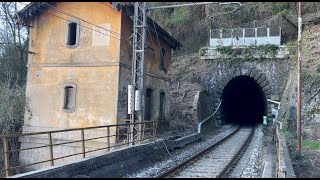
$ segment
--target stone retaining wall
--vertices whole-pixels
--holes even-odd
[[[51,167],[39,170],[21,174],[9,177],[10,178],[78,178],[86,178],[117,177],[122,177],[128,174],[133,173],[139,170],[147,167],[163,159],[169,155],[166,149],[170,149],[181,148],[202,138],[201,134],[195,133],[190,135],[186,136],[173,140],[159,140],[145,144],[140,145],[136,145],[125,149],[117,150],[107,153],[103,155],[84,159],[76,162],[58,166]]]

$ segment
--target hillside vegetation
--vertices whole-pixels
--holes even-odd
[[[281,26],[284,33],[284,41],[287,42],[296,39],[296,31],[291,30],[292,27],[284,24],[283,20],[278,17],[284,16],[290,18],[294,18],[297,16],[298,6],[298,2],[241,2],[243,7],[234,12],[232,12],[241,6],[229,5],[220,6],[217,4],[205,5],[201,5],[151,10],[150,16],[172,35],[182,43],[183,47],[180,51],[175,53],[175,55],[180,55],[186,53],[191,53],[198,52],[201,47],[208,45],[209,41],[209,29],[221,29],[241,27],[247,28],[255,26],[257,27],[266,26]],[[303,2],[303,9],[302,7],[303,14],[315,13],[320,11],[320,2]],[[150,2],[149,6],[158,6],[188,3],[191,2]]]

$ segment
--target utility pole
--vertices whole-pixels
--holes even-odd
[[[141,122],[145,121],[144,120],[144,116],[142,104],[142,97],[144,93],[144,83],[145,61],[145,56],[146,34],[146,27],[147,17],[146,12],[147,6],[147,2],[134,2],[134,14],[133,37],[133,50],[132,73],[132,85],[128,87],[128,94],[134,94],[134,97],[131,98],[131,105],[135,104],[134,105],[134,109],[129,110],[130,118],[130,123],[134,125],[130,125],[129,145],[133,145],[136,143],[141,142],[141,134],[142,128]],[[140,124],[134,124],[139,122]]]
[[[302,12],[301,2],[299,2],[298,5],[298,82],[297,107],[297,146],[296,150],[299,152],[301,152],[301,64],[302,60],[301,51],[301,45],[302,27],[302,20],[301,16]]]

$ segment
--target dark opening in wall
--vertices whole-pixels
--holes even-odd
[[[147,120],[151,120],[151,116],[152,104],[152,89],[148,88],[146,91],[145,110],[145,118],[143,119]]]
[[[242,124],[249,123],[263,123],[263,116],[266,115],[266,98],[259,84],[252,78],[248,76],[237,76],[230,81],[226,86],[223,91],[222,98],[223,100],[221,105],[222,113],[223,118],[226,123],[235,122]]]
[[[67,41],[67,45],[73,46],[71,45],[76,45],[77,41],[77,32],[78,24],[74,22],[72,22],[68,24],[68,32]]]
[[[64,86],[63,101],[63,109],[67,112],[74,112],[75,108],[76,91],[76,86],[73,84],[69,84]]]
[[[164,92],[160,92],[160,108],[159,115],[160,113],[160,118],[165,118],[165,93]]]
[[[161,70],[165,70],[165,67],[166,63],[165,65],[166,61],[166,52],[164,48],[161,48],[161,52],[160,63],[160,68]]]

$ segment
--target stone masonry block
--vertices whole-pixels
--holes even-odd
[[[266,77],[263,73],[262,76],[258,79],[256,80],[258,84],[260,84],[267,79],[266,78]]]
[[[254,78],[253,77],[259,72],[255,69],[251,71],[250,76],[250,77]]]
[[[262,73],[257,73],[254,77],[255,80],[257,81],[262,75]]]

